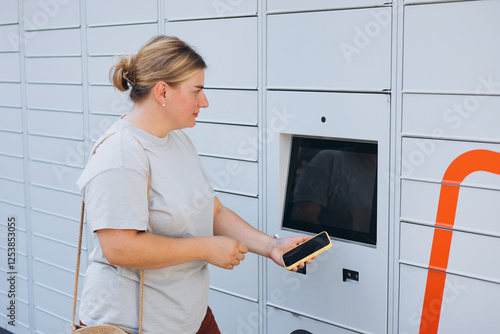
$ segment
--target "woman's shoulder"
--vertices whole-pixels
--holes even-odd
[[[135,171],[141,174],[146,178],[149,170],[148,160],[144,149],[139,141],[130,132],[121,130],[111,131],[104,134],[95,144],[88,162],[77,183],[81,190],[96,176],[104,172],[121,168]]]
[[[89,158],[89,162],[93,160],[93,159],[107,161],[112,164],[121,167],[132,167],[138,163],[138,160],[147,160],[147,158],[142,145],[138,139],[130,132],[125,130],[117,130],[119,131],[108,133],[102,137],[100,142],[97,142],[94,147],[95,154]]]

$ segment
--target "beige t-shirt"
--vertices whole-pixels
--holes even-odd
[[[135,127],[127,121],[119,119],[98,141],[113,133],[99,147],[89,161],[77,183],[85,201],[87,223],[91,232],[104,228],[145,230],[154,234],[176,238],[209,236],[213,235],[214,190],[210,185],[193,144],[182,131],[172,131],[164,138],[159,138]],[[196,333],[206,313],[209,284],[207,261],[194,261],[173,266],[145,271],[143,330],[145,334],[170,333]],[[87,270],[80,308],[80,320],[87,325],[111,323],[136,332],[138,327],[139,293],[139,270],[129,269],[111,265],[103,255],[96,232],[92,233],[95,247],[90,255],[90,263]],[[149,202],[147,196],[148,172],[151,171],[151,182]]]

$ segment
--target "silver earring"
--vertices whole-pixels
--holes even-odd
[[[165,102],[163,102],[162,106],[165,107]]]

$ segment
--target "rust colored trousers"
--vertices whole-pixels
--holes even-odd
[[[197,334],[221,334],[210,307],[209,308],[208,306],[206,315]],[[85,326],[81,321],[80,322],[80,326]]]

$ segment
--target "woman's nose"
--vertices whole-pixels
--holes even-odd
[[[202,94],[200,98],[199,105],[200,108],[207,108],[209,105],[208,99],[207,98],[203,90],[202,93]]]

